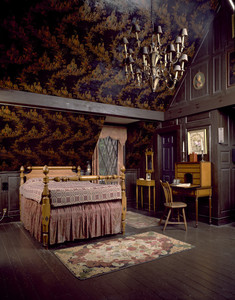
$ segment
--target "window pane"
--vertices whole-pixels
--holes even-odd
[[[117,170],[118,152],[118,140],[112,139],[111,137],[107,137],[99,140],[99,175],[110,175],[117,174]]]

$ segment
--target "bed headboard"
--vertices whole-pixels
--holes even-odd
[[[39,166],[27,167],[27,168],[26,172],[23,166],[20,169],[21,185],[26,179],[26,181],[31,178],[44,178],[45,176],[43,172],[44,166]],[[76,175],[76,167],[74,166],[48,166],[50,176],[53,177],[61,177],[68,176],[68,177]],[[80,169],[81,168],[78,168],[78,172]]]

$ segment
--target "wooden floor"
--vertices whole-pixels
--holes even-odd
[[[193,249],[152,261],[144,264],[138,265],[116,272],[83,281],[76,279],[58,260],[53,253],[53,249],[46,250],[29,235],[23,228],[20,222],[0,223],[0,299],[12,299],[16,300],[25,299],[67,299],[120,299],[124,300],[153,299],[235,299],[235,223],[219,227],[199,222],[199,227],[195,229],[193,221],[188,221],[188,232],[183,231],[183,226],[168,226],[165,235],[190,243],[195,246]],[[162,233],[162,227],[154,227],[138,230],[127,226],[125,235],[129,235],[150,230]]]

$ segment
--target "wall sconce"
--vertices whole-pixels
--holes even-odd
[[[222,144],[223,142],[224,144],[224,129],[225,128],[222,127],[218,128],[218,143]]]

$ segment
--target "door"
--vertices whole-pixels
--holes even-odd
[[[168,134],[163,134],[161,138],[162,140],[162,179],[163,181],[167,181],[170,183],[172,183],[175,176],[175,168],[176,148],[176,134],[172,133],[166,133]]]

